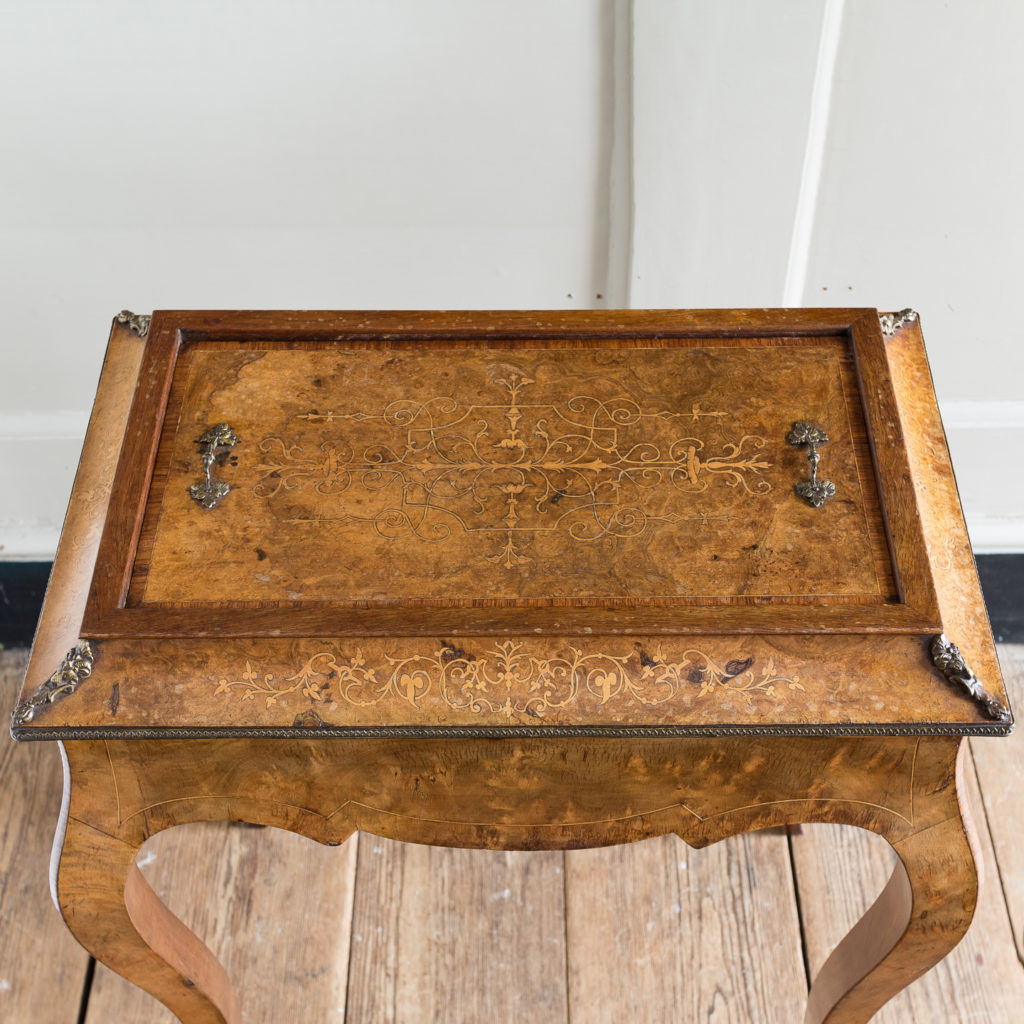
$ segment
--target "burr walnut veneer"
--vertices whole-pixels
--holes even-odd
[[[333,845],[360,829],[412,842],[544,850],[615,843],[671,832],[698,847],[746,830],[817,820],[851,824],[883,834],[901,855],[891,883],[814,980],[805,1014],[808,1024],[860,1022],[949,951],[969,926],[978,878],[957,780],[963,736],[1007,733],[1011,724],[915,315],[829,309],[695,312],[377,313],[163,312],[117,317],[14,729],[17,738],[60,740],[68,781],[53,860],[53,895],[71,930],[95,956],[146,989],[187,1022],[239,1022],[231,986],[212,954],[159,902],[134,865],[136,850],[156,831],[193,820],[236,819],[288,828]]]

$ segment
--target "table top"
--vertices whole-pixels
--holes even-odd
[[[382,732],[423,735],[573,732],[996,733],[1009,731],[1010,720],[916,319],[852,310],[424,313],[166,313],[116,322],[14,731],[19,738],[85,737]]]

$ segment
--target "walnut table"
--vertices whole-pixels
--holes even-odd
[[[236,819],[294,830],[333,845],[360,829],[400,840],[475,848],[552,849],[619,843],[672,832],[696,848],[751,829],[819,821],[856,825],[886,837],[901,859],[889,886],[825,964],[810,993],[806,1022],[864,1022],[891,996],[942,958],[966,932],[977,898],[976,852],[961,804],[959,764],[965,736],[1008,733],[1011,724],[915,315],[854,309],[796,311],[497,313],[123,313],[117,317],[14,729],[16,738],[60,740],[68,779],[55,847],[53,893],[68,926],[92,954],[191,1022],[240,1021],[230,983],[214,957],[154,896],[133,861],[153,833],[188,821]]]

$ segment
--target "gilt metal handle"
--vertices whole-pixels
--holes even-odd
[[[222,422],[208,429],[196,442],[200,447],[200,455],[203,466],[204,479],[192,484],[189,489],[190,496],[202,507],[209,510],[217,507],[231,489],[228,483],[213,478],[212,471],[218,460],[222,460],[226,452],[238,444],[238,438],[229,424]]]
[[[836,492],[835,486],[831,481],[818,479],[817,472],[820,455],[817,447],[828,442],[830,437],[824,430],[805,421],[796,421],[785,439],[793,446],[806,446],[808,450],[808,460],[810,467],[810,475],[808,480],[796,482],[794,489],[796,493],[815,508],[821,508]]]

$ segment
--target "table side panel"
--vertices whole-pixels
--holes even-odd
[[[113,639],[96,642],[97,657],[89,683],[49,709],[37,727],[57,736],[76,729],[95,735],[128,736],[135,729],[156,737],[169,728],[199,737],[206,728],[224,733],[361,730],[437,735],[461,729],[496,734],[503,730],[598,729],[613,733],[649,730],[816,733],[845,732],[1005,732],[935,669],[928,656],[928,639],[897,636],[588,637],[462,638],[231,638],[212,641]]]
[[[961,650],[967,662],[986,690],[1008,707],[1008,701],[959,496],[927,358],[920,322],[911,323],[886,341],[888,361],[900,383],[896,397],[926,541],[929,564],[933,572],[944,631]]]
[[[79,808],[95,826],[132,844],[183,821],[234,818],[289,828],[320,841],[342,841],[357,828],[400,840],[452,846],[533,849],[606,845],[674,831],[698,847],[735,832],[798,820],[837,821],[882,829],[894,840],[940,823],[949,806],[919,798],[945,781],[960,741],[955,738],[876,737],[842,738],[638,738],[598,741],[565,737],[544,740],[330,739],[109,742],[69,742],[65,746],[79,792]]]
[[[119,457],[144,348],[143,340],[128,327],[114,320],[88,427],[45,597],[19,704],[30,699],[58,668],[66,654],[78,641]]]

